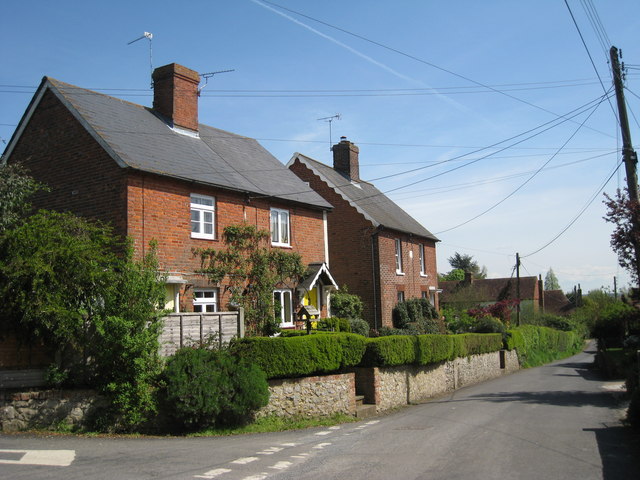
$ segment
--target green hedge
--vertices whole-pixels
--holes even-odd
[[[234,341],[233,348],[235,353],[259,365],[266,373],[268,378],[289,378],[314,374],[334,372],[346,367],[358,365],[364,353],[366,338],[356,334],[342,333],[318,334],[293,337],[248,337]]]
[[[579,352],[583,346],[583,337],[574,331],[563,331],[557,330],[547,327],[531,325],[525,325],[507,331],[506,347],[510,350],[516,349],[520,364],[524,367],[531,367],[541,365],[557,359],[564,358]]]
[[[408,364],[414,364],[425,365],[481,353],[486,353],[500,350],[503,346],[501,334],[477,334],[445,335],[432,334],[428,335],[407,336],[399,335],[367,339],[365,355],[360,365],[369,367],[392,366]]]

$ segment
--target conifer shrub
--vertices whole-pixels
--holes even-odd
[[[234,356],[225,350],[211,350],[187,347],[181,349],[168,359],[164,373],[164,380],[166,387],[165,404],[166,410],[174,421],[177,428],[188,431],[214,426],[240,425],[251,419],[253,413],[267,404],[269,396],[268,386],[265,373],[255,364]]]
[[[356,318],[358,319],[349,319],[351,330],[352,333],[361,335],[367,337],[369,336],[370,326],[368,322],[362,319]]]
[[[317,325],[317,329],[321,331],[346,332],[348,333],[351,332],[351,325],[348,319],[344,318],[334,317],[329,317],[318,320]]]

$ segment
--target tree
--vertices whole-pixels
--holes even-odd
[[[453,256],[448,259],[449,263],[453,269],[459,269],[467,273],[467,272],[472,274],[474,278],[478,278],[481,279],[486,278],[487,274],[486,267],[480,267],[471,255],[462,254],[455,252]]]
[[[341,289],[332,293],[331,296],[331,308],[332,316],[337,317],[351,319],[362,319],[363,308],[364,308],[361,298],[357,295],[349,293],[346,285],[343,285]]]
[[[544,289],[547,290],[560,290],[561,288],[559,284],[559,282],[555,274],[552,269],[551,267],[548,272],[546,274],[544,282]]]
[[[442,281],[460,281],[464,280],[465,276],[465,274],[464,270],[460,269],[454,269],[452,270],[446,274],[440,275],[439,280]]]
[[[610,243],[618,258],[619,265],[627,270],[630,274],[637,286],[640,281],[640,206],[637,202],[630,199],[626,188],[623,192],[617,189],[614,199],[605,193],[605,204],[607,208],[607,213],[604,219],[608,222],[614,224],[614,230],[612,234]]]
[[[245,319],[247,323],[247,333],[254,335],[271,335],[277,331],[279,323],[274,314],[275,309],[273,290],[279,287],[287,288],[298,283],[305,271],[300,254],[269,248],[269,232],[258,229],[251,225],[230,225],[224,229],[223,240],[226,246],[225,250],[205,249],[194,251],[201,257],[201,268],[199,272],[207,276],[212,284],[221,284],[226,278],[227,284],[226,288],[230,293],[230,304],[242,306],[245,311]]]
[[[0,234],[4,231],[16,225],[21,218],[28,212],[31,206],[28,200],[30,196],[39,190],[45,189],[43,185],[37,182],[27,174],[26,170],[20,164],[13,164],[11,165],[0,163]]]
[[[143,423],[156,409],[156,383],[162,364],[159,358],[159,338],[165,291],[155,258],[155,248],[140,262],[133,261],[133,250],[122,245],[107,228],[67,213],[40,211],[19,225],[0,234],[0,315],[0,331],[13,333],[25,342],[40,341],[58,354],[56,365],[52,366],[59,381],[73,385],[89,385],[99,390],[110,402],[104,427],[116,421],[116,429],[130,430]]]

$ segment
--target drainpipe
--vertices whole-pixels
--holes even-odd
[[[378,309],[378,283],[377,278],[379,271],[379,259],[378,242],[377,237],[384,226],[379,225],[371,235],[372,265],[373,293],[374,326],[374,330],[378,330],[378,318],[379,314]]]

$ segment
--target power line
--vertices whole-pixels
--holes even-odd
[[[364,41],[431,67],[449,74],[474,84],[491,90],[514,100],[550,114],[556,117],[562,117],[554,112],[517,97],[504,92],[460,74],[439,66],[433,63],[376,41],[334,25],[302,13],[267,0],[259,0],[265,3],[308,19]],[[610,136],[609,134],[590,128],[590,129],[606,136]]]
[[[469,223],[485,215],[503,203],[508,199],[514,195],[537,176],[578,133],[582,127],[591,117],[605,99],[602,99],[602,102],[594,106],[592,110],[589,114],[555,153],[539,168],[528,178],[515,189],[506,196],[496,203],[473,217],[455,226],[449,228],[440,232],[436,232],[436,235],[456,229]]]
[[[608,183],[615,174],[622,164],[624,162],[620,161],[615,168],[607,178],[598,189],[587,202],[579,212],[569,223],[566,227],[565,227],[555,236],[548,242],[533,252],[523,256],[520,258],[524,258],[532,256],[538,253],[553,243],[571,227],[582,215],[604,189]]]

